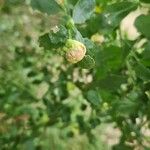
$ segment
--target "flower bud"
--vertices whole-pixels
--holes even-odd
[[[137,30],[134,24],[135,21],[137,17],[143,14],[147,14],[148,13],[148,9],[144,8],[139,8],[129,13],[121,22],[120,27],[121,35],[123,39],[127,39],[131,41],[134,41],[135,40],[141,35]]]
[[[105,40],[104,36],[97,33],[93,35],[92,34],[91,40],[95,43],[101,45]]]
[[[76,63],[80,61],[84,58],[86,52],[86,48],[85,45],[78,41],[70,39],[68,39],[66,43],[65,49],[64,49],[66,53],[66,58],[68,62],[72,63]]]

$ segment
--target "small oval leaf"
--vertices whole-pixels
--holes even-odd
[[[79,24],[83,23],[88,19],[89,19],[95,7],[95,0],[79,0],[75,6],[73,12],[73,19],[75,23]]]
[[[95,64],[95,62],[93,58],[89,55],[85,55],[84,59],[78,63],[79,66],[85,69],[90,69],[94,68]]]

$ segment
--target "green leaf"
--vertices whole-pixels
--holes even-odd
[[[92,104],[95,106],[99,106],[101,103],[101,98],[97,91],[93,90],[91,90],[87,92],[87,100]]]
[[[86,55],[83,60],[78,63],[79,67],[86,69],[90,69],[94,68],[95,65],[95,61],[94,60],[91,56],[87,55]]]
[[[144,66],[150,67],[150,43],[149,41],[146,45],[144,50],[141,55],[142,56],[141,60],[140,60],[143,65],[144,63]]]
[[[136,73],[137,77],[138,77],[144,81],[150,81],[150,69],[146,68],[143,64],[139,63],[137,65],[136,64],[134,69]]]
[[[30,140],[25,141],[23,145],[24,147],[24,149],[33,150],[35,150],[34,140],[32,139],[28,139]]]
[[[140,32],[146,37],[150,39],[150,29],[149,31],[150,23],[150,15],[142,15],[138,17],[135,22],[135,25],[138,31]]]
[[[115,111],[114,115],[117,116],[127,117],[132,114],[132,115],[136,113],[134,112],[137,112],[139,108],[140,106],[141,108],[141,102],[137,102],[138,98],[139,100],[140,93],[138,92],[142,92],[138,89],[135,89],[131,91],[126,95],[121,98],[120,96],[120,98],[113,101],[112,103],[112,107],[114,107],[114,113]]]
[[[129,146],[121,143],[118,144],[113,146],[113,150],[132,150],[132,147]]]
[[[88,19],[89,19],[94,9],[95,5],[95,0],[79,0],[75,6],[73,12],[73,19],[75,23],[79,24],[83,23]]]
[[[119,25],[121,20],[131,11],[137,8],[137,4],[136,3],[128,2],[120,2],[118,3],[119,2],[112,4],[108,6],[104,14],[105,18],[105,20],[104,20],[108,26],[111,26],[115,28],[116,27]]]
[[[99,51],[99,52],[96,56],[96,60],[95,58],[96,64],[96,68],[97,66],[96,73],[97,78],[96,76],[96,78],[100,79],[105,78],[108,74],[109,73],[114,71],[119,70],[124,62],[123,61],[123,57],[122,59],[123,52],[121,48],[113,45],[109,45],[109,46],[104,47],[104,49]]]
[[[91,118],[89,122],[90,122],[92,128],[94,128],[100,124],[101,122],[99,118],[98,117],[96,118]]]
[[[112,91],[117,91],[117,89],[119,89],[121,84],[124,83],[128,82],[127,81],[127,78],[124,76],[119,75],[115,75],[111,74],[113,75],[109,75],[105,78],[101,80],[97,83],[99,87],[105,90]]]
[[[58,48],[64,45],[66,41],[68,38],[68,32],[66,28],[63,26],[61,25],[57,27],[56,28],[51,30],[50,33],[47,33],[41,36],[40,37],[39,39],[40,47],[43,47],[48,50],[54,48]]]
[[[55,14],[62,11],[61,7],[59,6],[55,0],[31,0],[31,4],[32,8],[40,11],[44,13],[47,13],[48,15]]]
[[[140,0],[141,2],[146,3],[150,3],[150,0]]]
[[[74,38],[78,41],[82,43],[84,42],[84,40],[81,33],[76,29],[78,28],[75,28],[74,31],[74,35],[75,37]]]
[[[50,45],[50,41],[51,42],[49,38],[49,34],[47,34],[49,33],[45,34],[39,37],[39,46],[42,47],[47,50],[51,49],[53,47]]]
[[[84,38],[84,45],[86,46],[87,52],[86,54],[89,55],[94,58],[94,55],[95,57],[97,50],[96,52],[97,49],[95,48],[97,48],[95,44],[89,39],[88,38]],[[99,52],[99,47],[98,50]]]
[[[126,99],[118,102],[113,103],[113,107],[117,107],[115,108],[116,112],[116,116],[122,116],[126,117],[131,114],[132,114],[136,111],[137,105],[137,103],[136,103],[130,99]]]
[[[68,32],[66,28],[62,25],[58,26],[56,26],[55,29],[51,30],[50,34],[49,32],[49,37],[52,44],[54,44],[65,43],[66,41],[69,37],[68,36]]]

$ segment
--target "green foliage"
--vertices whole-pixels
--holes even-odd
[[[150,79],[150,70],[143,65],[139,63],[137,64],[136,64],[135,68],[135,72],[137,76],[138,77],[144,81],[149,81]]]
[[[118,26],[121,20],[131,11],[137,8],[137,4],[132,2],[118,2],[120,3],[115,3],[110,5],[107,7],[104,15],[106,20],[105,20],[107,25],[113,27],[113,28]]]
[[[91,90],[87,92],[87,100],[89,100],[91,104],[98,107],[99,105],[100,107],[101,101],[100,97],[97,91]]]
[[[91,69],[95,67],[95,62],[93,58],[89,55],[86,55],[83,60],[80,61],[78,65],[82,68],[87,69]]]
[[[61,7],[59,6],[55,0],[42,0],[44,1],[38,0],[31,0],[31,6],[35,9],[40,11],[44,13],[47,13],[48,15],[53,14],[55,14],[62,11]]]
[[[150,1],[148,0],[139,0],[142,2],[146,3],[150,3]]]
[[[45,48],[46,50],[50,50],[54,48],[58,48],[63,46],[68,38],[69,38],[68,36],[68,32],[66,28],[63,26],[57,26],[57,27],[53,29],[48,33],[44,34],[45,35],[40,36],[39,40],[40,46]]]
[[[74,22],[80,24],[78,23],[83,23],[88,19],[89,19],[94,9],[95,5],[95,0],[79,0],[77,4],[75,6],[73,10],[73,18]]]
[[[143,15],[139,16],[136,20],[135,24],[139,32],[140,32],[146,37],[149,39],[150,39],[150,31],[148,29],[150,25],[150,20],[149,22],[150,18],[150,15]]]
[[[145,0],[130,0],[126,1],[118,0],[63,0],[35,0],[17,1],[6,0],[0,2],[0,72],[0,149],[5,150],[36,149],[47,150],[107,150],[111,149],[118,150],[140,149],[139,150],[149,149],[150,145],[150,136],[148,135],[150,126],[150,36],[149,28],[150,24],[150,14],[149,1]],[[124,25],[130,32],[139,35],[134,40],[124,39],[120,30],[120,23],[125,17],[137,8],[144,11],[136,16],[131,17],[128,23]],[[86,54],[82,53],[83,58],[73,63],[66,60],[66,53],[71,49],[81,52],[86,51]],[[71,58],[80,57],[79,53],[71,53]],[[135,19],[132,27],[128,25],[133,18]],[[39,11],[31,11],[31,7],[35,10]],[[97,38],[92,38],[95,34]]]

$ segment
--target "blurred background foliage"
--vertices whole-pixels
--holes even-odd
[[[129,12],[136,9],[139,5],[139,1],[135,0],[123,2],[122,0],[112,0],[108,1],[102,0],[97,0],[95,10],[91,18],[84,23],[77,25],[78,32],[81,32],[88,51],[88,55],[93,58],[95,65],[90,69],[82,69],[83,63],[74,65],[66,63],[66,60],[53,50],[49,50],[49,44],[47,49],[39,47],[39,36],[48,32],[53,27],[57,25],[64,24],[66,17],[61,14],[46,15],[36,11],[34,13],[29,4],[31,0],[0,0],[0,150],[107,150],[111,149],[120,150],[148,150],[150,146],[149,120],[150,116],[150,63],[149,59],[150,54],[149,47],[150,49],[149,38],[143,48],[144,53],[138,53],[142,48],[136,48],[136,53],[130,53],[136,43],[146,35],[142,35],[137,41],[130,41],[122,39],[118,39],[118,30],[120,22]],[[97,33],[103,34],[105,39],[105,43],[94,43],[89,39]],[[71,11],[78,0],[69,0],[68,7]],[[109,18],[105,19],[106,13],[110,13]],[[45,39],[41,46],[47,46]],[[60,40],[60,35],[53,40]],[[111,24],[107,22],[111,19]]]

